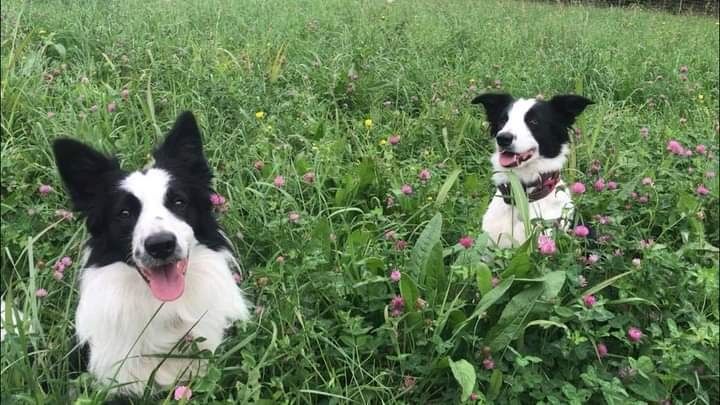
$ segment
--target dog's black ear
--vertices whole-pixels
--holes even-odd
[[[53,148],[56,164],[62,180],[70,194],[73,204],[78,211],[86,212],[92,206],[92,202],[103,189],[104,184],[103,179],[111,172],[115,172],[120,170],[117,160],[106,156],[87,145],[71,139],[61,138],[54,141]]]
[[[573,124],[575,120],[585,109],[589,105],[594,104],[594,102],[582,96],[572,95],[559,95],[552,98],[549,102],[552,107],[564,117],[565,117],[569,125]]]
[[[200,130],[198,125],[194,116],[189,110],[180,114],[177,118],[173,127],[167,135],[163,143],[155,150],[154,155],[156,166],[166,169],[175,174],[179,174],[192,177],[205,182],[209,182],[212,176],[210,169],[204,155]]]
[[[510,94],[502,93],[485,93],[476,97],[472,100],[472,104],[482,104],[486,112],[487,119],[492,124],[499,121],[503,112],[514,100]]]

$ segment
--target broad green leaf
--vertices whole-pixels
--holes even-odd
[[[296,173],[297,176],[300,177],[305,173],[311,169],[312,165],[308,162],[307,157],[304,153],[301,152],[295,155],[293,160]]]
[[[662,383],[657,378],[653,377],[647,378],[639,376],[636,376],[632,383],[628,385],[629,389],[647,401],[650,401],[657,404],[667,397],[667,392]]]
[[[440,189],[437,195],[435,202],[435,207],[441,207],[444,203],[447,198],[449,192],[452,187],[456,181],[461,171],[460,169],[454,169],[448,176],[445,181],[443,185]]]
[[[358,261],[357,264],[363,264],[366,268],[372,272],[376,273],[384,271],[385,261],[380,257],[374,256],[370,256],[365,259]]]
[[[434,364],[433,365],[433,369],[436,370],[441,370],[450,367],[449,362],[450,361],[449,357],[445,356],[438,358]]]
[[[411,266],[418,275],[422,275],[421,271],[425,268],[425,264],[432,253],[433,248],[440,242],[442,222],[442,215],[438,212],[427,224],[421,233],[413,248],[410,259],[411,263]]]
[[[644,373],[649,375],[651,373],[655,370],[655,367],[653,362],[651,358],[647,356],[640,356],[637,360],[637,366],[638,370]]]
[[[503,311],[500,318],[497,323],[488,333],[487,337],[488,345],[495,351],[503,350],[511,341],[515,339],[524,328],[528,316],[533,309],[537,301],[545,291],[544,284],[535,284],[514,296]]]
[[[514,257],[511,259],[509,264],[505,271],[502,274],[502,278],[507,278],[511,276],[522,277],[528,273],[531,267],[530,257],[529,256],[525,249],[518,249]]]
[[[463,324],[467,319],[464,312],[459,310],[452,310],[448,315],[448,322],[451,328],[452,329],[453,329],[459,325]]]
[[[371,234],[367,231],[363,229],[359,229],[352,232],[348,237],[346,242],[344,246],[346,253],[354,257],[360,256],[364,256],[364,252],[371,237]]]
[[[353,168],[351,173],[344,176],[341,183],[342,185],[336,192],[335,199],[335,203],[339,206],[349,205],[350,201],[362,190],[373,183],[375,179],[375,165],[373,161],[369,159],[365,159],[360,164]]]
[[[66,48],[61,44],[57,43],[53,43],[53,47],[56,51],[62,60],[63,59],[64,59],[66,55]]]
[[[503,380],[503,375],[501,371],[497,369],[494,369],[490,379],[490,384],[487,395],[487,399],[494,400],[499,394],[502,386]]]
[[[414,281],[409,274],[404,274],[401,278],[399,284],[400,291],[403,298],[405,302],[405,307],[407,311],[415,311],[415,303],[419,295],[418,289]]]
[[[609,380],[605,377],[598,376],[594,367],[589,366],[586,372],[581,374],[580,376],[586,386],[591,387],[602,393],[606,404],[611,405],[621,405],[637,403],[636,401],[630,401],[630,397],[624,388],[620,380],[616,376]]]
[[[330,238],[331,232],[330,222],[325,218],[321,218],[318,219],[316,224],[311,234],[310,245],[319,250],[323,252],[324,255],[330,255],[332,247]]]
[[[209,367],[205,374],[200,378],[193,381],[193,390],[200,392],[212,391],[212,389],[216,387],[217,382],[221,379],[221,371],[215,367]]]
[[[335,196],[335,202],[337,206],[344,206],[348,204],[356,194],[359,187],[359,181],[355,176],[351,175],[347,175],[343,177],[342,183],[342,187],[337,190]]]
[[[473,367],[469,362],[463,359],[456,362],[449,358],[449,363],[452,373],[456,380],[462,388],[462,400],[466,400],[472,393],[475,385],[476,377],[475,369]]]
[[[411,273],[416,275],[421,286],[425,287],[429,287],[432,293],[428,298],[432,298],[436,289],[444,279],[444,272],[441,239],[442,214],[438,213],[430,220],[421,233],[413,248],[411,255],[410,262]]]
[[[542,297],[545,300],[551,300],[558,296],[564,284],[566,277],[566,273],[563,271],[554,271],[547,274],[543,277],[544,281],[545,291]]]
[[[555,313],[562,318],[566,320],[570,319],[575,318],[575,312],[572,310],[568,308],[563,306],[560,306],[555,308]]]
[[[454,263],[455,266],[466,266],[470,267],[476,264],[483,263],[481,254],[477,249],[477,244],[471,249],[465,249],[459,245],[455,245],[449,249],[453,249],[451,254],[459,252],[457,257]]]
[[[480,263],[474,266],[478,287],[483,297],[493,288],[492,283],[492,275],[491,271],[487,265],[483,263]]]
[[[427,287],[429,302],[434,303],[439,292],[444,291],[447,279],[444,266],[442,252],[442,246],[439,241],[431,250],[422,268],[422,274],[424,274],[424,287]]]
[[[471,194],[484,192],[484,184],[487,183],[482,182],[477,174],[472,173],[464,176],[463,187],[465,194]]]
[[[473,313],[468,319],[469,320],[478,316],[487,311],[490,307],[505,294],[512,284],[514,280],[514,276],[504,280],[497,286],[491,290],[485,295],[481,299]]]
[[[356,177],[359,181],[359,188],[362,189],[373,183],[375,179],[375,164],[373,160],[369,159],[364,159],[356,169]]]
[[[486,248],[490,239],[487,233],[483,232],[482,232],[476,237],[474,245],[473,250],[477,252],[478,251]]]
[[[325,135],[326,130],[325,129],[325,121],[323,120],[321,121],[320,121],[313,135],[315,140],[319,140],[323,138]]]
[[[676,206],[677,210],[687,215],[690,215],[697,211],[697,209],[700,204],[698,198],[694,195],[687,193],[682,193],[679,197]]]

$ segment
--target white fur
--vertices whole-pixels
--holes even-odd
[[[189,332],[191,337],[205,337],[205,341],[200,344],[201,348],[214,351],[222,340],[224,331],[234,320],[245,320],[249,318],[247,305],[233,278],[230,265],[234,259],[228,250],[216,252],[200,244],[194,244],[190,250],[185,292],[177,301],[163,303],[153,297],[146,283],[132,266],[119,262],[99,268],[87,268],[82,271],[80,290],[80,300],[76,315],[76,330],[81,343],[90,343],[89,371],[105,383],[127,384],[113,389],[120,393],[141,393],[152,372],[156,369],[167,353]],[[186,380],[202,371],[203,365],[194,359],[166,359],[155,375],[156,385],[167,388],[177,380]],[[153,315],[160,305],[164,305],[152,320]]]
[[[512,171],[517,175],[522,183],[529,184],[537,180],[541,173],[546,173],[560,170],[564,167],[569,149],[568,145],[563,145],[560,154],[554,158],[545,158],[536,153],[533,157],[523,163],[519,166],[514,168],[506,168],[501,166],[499,162],[499,153],[497,150],[490,158],[494,171],[493,180],[496,184],[500,184],[509,182],[509,177],[507,173]]]
[[[519,99],[513,103],[508,113],[508,119],[504,126],[497,133],[509,133],[514,136],[514,140],[511,146],[512,150],[517,153],[522,153],[532,149],[537,149],[539,145],[537,143],[525,121],[525,114],[538,102],[534,99]]]
[[[509,132],[515,135],[513,146],[515,151],[521,153],[534,148],[536,152],[530,159],[513,168],[505,168],[499,164],[499,151],[496,144],[496,150],[490,158],[494,171],[493,180],[496,185],[510,182],[508,172],[514,172],[522,183],[531,184],[539,178],[541,173],[547,173],[561,170],[564,166],[569,149],[567,144],[563,145],[560,154],[554,158],[544,158],[538,152],[538,144],[525,122],[525,114],[537,101],[533,99],[519,99],[512,106],[508,114],[508,121],[499,132]],[[525,228],[519,210],[515,207],[505,203],[498,190],[490,203],[486,212],[483,217],[482,228],[499,247],[510,247],[520,245],[526,241]],[[564,221],[572,215],[573,207],[570,195],[566,190],[561,180],[554,191],[544,198],[534,202],[529,202],[529,216],[531,221],[539,218],[547,221],[559,219]],[[528,193],[533,190],[529,188]]]
[[[189,249],[196,241],[191,226],[174,215],[165,205],[165,198],[171,178],[170,174],[162,169],[153,168],[143,172],[134,172],[124,179],[120,187],[136,196],[143,207],[134,228],[132,246],[134,262],[141,262],[145,252],[144,242],[147,237],[162,232],[168,232],[174,234],[177,239],[176,253],[178,257],[187,257]]]
[[[493,198],[483,218],[482,228],[499,247],[511,247],[520,245],[526,241],[525,231],[520,212],[517,207],[505,203],[499,191],[498,191]],[[545,198],[529,203],[529,217],[531,222],[536,219],[549,220],[568,218],[572,213],[573,206],[570,195],[563,189],[565,184],[560,181],[556,189]]]
[[[12,334],[17,334],[19,329],[22,325],[24,318],[23,314],[19,311],[17,309],[13,308],[10,314],[7,322],[6,323],[5,303],[4,298],[0,298],[0,342],[3,341],[7,333],[9,332]]]

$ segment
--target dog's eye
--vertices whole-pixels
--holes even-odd
[[[118,212],[118,217],[122,219],[126,219],[130,217],[130,210],[126,209],[123,209]]]
[[[535,119],[531,119],[530,121],[529,119],[529,124],[532,126],[536,126],[538,125],[538,121]]]
[[[173,205],[177,208],[182,208],[186,205],[186,201],[180,198],[176,198],[173,202]]]

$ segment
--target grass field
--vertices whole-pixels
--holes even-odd
[[[86,376],[67,378],[81,245],[86,233],[81,220],[62,217],[69,203],[56,172],[49,145],[57,135],[73,136],[119,156],[125,168],[139,167],[182,109],[194,110],[203,128],[207,155],[216,172],[215,190],[227,199],[226,211],[218,214],[244,265],[242,286],[255,306],[254,320],[237,328],[212,358],[209,374],[190,382],[195,403],[484,403],[716,403],[720,400],[718,280],[718,128],[719,30],[717,19],[626,9],[570,7],[524,1],[230,1],[2,1],[2,189],[2,298],[27,315],[19,335],[10,334],[2,344],[1,403],[99,403],[105,395]],[[480,231],[480,219],[493,191],[487,158],[493,147],[480,110],[469,103],[474,95],[490,90],[529,96],[577,92],[596,101],[578,123],[571,159],[563,175],[566,182],[584,182],[588,191],[575,197],[580,217],[597,230],[597,241],[556,234],[557,254],[540,256],[535,243],[512,250],[494,250]],[[76,262],[56,278],[52,266],[66,255]],[[693,156],[679,156],[666,149],[674,138]],[[617,182],[617,190],[596,190],[598,180]],[[627,337],[630,327],[643,331],[639,342]],[[467,250],[457,243],[466,234],[475,241]],[[398,284],[388,278],[395,267],[402,275]],[[423,183],[417,175],[425,168],[432,176]],[[277,175],[286,179],[282,189],[272,185]],[[414,189],[410,196],[400,192],[405,183]],[[54,190],[41,195],[39,186],[49,185]]]

